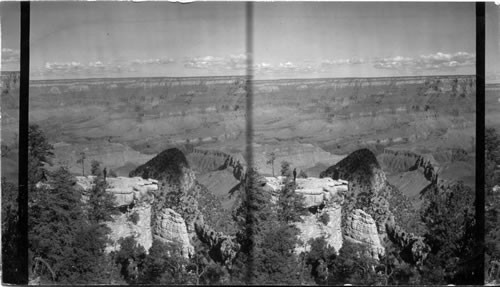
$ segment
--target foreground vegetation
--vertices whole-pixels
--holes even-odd
[[[486,265],[484,270],[485,272],[485,282],[498,284],[500,273],[500,189],[497,187],[500,186],[500,137],[497,131],[492,128],[487,128],[485,135],[485,208],[485,261]]]
[[[259,174],[251,169],[238,196],[239,207],[231,213],[237,240],[241,248],[229,265],[223,265],[211,258],[208,246],[195,240],[195,254],[187,258],[181,256],[180,246],[155,240],[147,251],[131,237],[121,238],[120,251],[105,253],[110,231],[105,222],[114,220],[113,196],[105,192],[106,184],[97,164],[93,164],[93,173],[98,175],[87,200],[82,200],[82,193],[75,186],[75,179],[64,167],[48,169],[53,149],[38,126],[31,126],[29,136],[29,227],[30,277],[31,283],[62,284],[298,284],[340,285],[348,283],[358,285],[477,283],[477,259],[479,247],[475,245],[474,194],[472,189],[459,183],[441,187],[436,186],[423,194],[424,204],[414,215],[424,227],[425,240],[432,250],[422,265],[413,265],[405,261],[402,250],[388,240],[383,243],[387,253],[378,260],[373,259],[364,246],[346,241],[338,251],[328,246],[323,237],[310,241],[311,251],[297,255],[293,250],[299,243],[298,230],[293,223],[300,220],[305,211],[301,197],[294,192],[295,186],[288,169],[281,172],[289,176],[275,203],[271,199],[271,195],[259,187]],[[4,282],[17,283],[15,271],[17,231],[17,187],[2,178],[2,224],[3,276]],[[499,259],[497,218],[498,200],[488,206],[487,253],[491,261]],[[498,137],[492,133],[491,151],[487,151],[494,166],[498,165]],[[493,176],[487,180],[487,191],[498,183],[498,178]]]

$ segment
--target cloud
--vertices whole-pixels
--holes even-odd
[[[237,55],[230,55],[227,61],[227,66],[229,69],[236,70],[243,70],[247,68],[247,61],[248,55],[246,54],[239,54]]]
[[[1,62],[4,63],[18,63],[20,60],[20,51],[16,49],[4,48],[2,48],[1,53]]]
[[[184,67],[194,69],[211,69],[220,68],[225,66],[225,63],[224,58],[220,57],[209,56],[206,56],[202,57],[197,57],[191,58],[185,61],[184,66]]]
[[[116,73],[126,71],[136,71],[140,66],[159,65],[166,65],[176,62],[172,59],[168,58],[159,58],[157,59],[136,59],[131,61],[127,61],[123,63],[113,62],[103,62],[99,60],[84,64],[76,61],[66,62],[46,62],[43,68],[39,69],[35,74],[43,75],[45,73],[59,74],[70,73],[101,74],[107,72],[111,72]]]
[[[82,71],[85,67],[80,62],[76,62],[72,61],[73,62],[46,62],[44,67],[46,71],[51,72],[59,72],[57,71],[66,72],[71,72]]]
[[[328,68],[343,65],[357,65],[365,63],[365,60],[360,58],[353,58],[349,59],[341,59],[329,60],[325,60],[322,62],[321,63],[321,67],[326,68]]]
[[[253,65],[253,72],[257,74],[280,74],[301,73],[305,73],[314,71],[314,67],[308,64],[304,63],[296,63],[289,61],[281,62],[277,64],[273,64],[265,62],[259,63]]]
[[[247,69],[247,62],[248,54],[233,54],[225,57],[209,56],[197,57],[189,58],[184,61],[184,68],[195,69],[217,70],[234,71],[239,71]]]
[[[168,58],[158,58],[154,59],[136,59],[132,61],[132,64],[137,65],[148,65],[155,64],[157,65],[174,63],[175,61],[174,59]]]
[[[246,69],[247,65],[247,54],[238,54],[236,55],[231,55],[224,57],[209,56],[188,58],[184,62],[184,67],[191,69],[196,69],[219,70],[242,70]]]
[[[464,52],[458,52],[454,54],[449,54],[438,52],[438,53],[426,55],[421,55],[415,58],[398,56],[390,58],[374,59],[373,62],[373,66],[378,69],[397,70],[424,71],[436,70],[445,71],[455,70],[460,67],[474,66],[476,58],[475,54]]]
[[[375,68],[379,69],[400,70],[406,69],[414,65],[415,60],[413,58],[398,56],[390,58],[385,58],[377,59],[373,60],[374,66]]]

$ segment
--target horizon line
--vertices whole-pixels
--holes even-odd
[[[271,79],[259,78],[255,79],[255,76],[243,75],[228,75],[206,76],[137,76],[115,77],[99,77],[77,78],[68,78],[46,79],[30,79],[30,82],[68,81],[103,80],[115,80],[126,79],[130,80],[135,79],[195,79],[226,78],[243,78],[252,77],[251,81],[267,81],[300,80],[314,80],[337,79],[341,80],[356,79],[376,79],[399,78],[414,78],[437,77],[464,77],[477,76],[477,74],[457,74],[435,75],[429,74],[431,75],[420,75],[398,76],[372,76],[374,77],[366,76],[358,77],[354,76],[348,77],[329,77],[307,78],[275,78]],[[0,74],[7,73],[20,73],[20,71],[1,71]]]

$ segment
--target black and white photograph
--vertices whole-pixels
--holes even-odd
[[[499,10],[493,2],[486,5],[486,48],[477,52],[477,4],[473,2],[95,2],[36,2],[29,2],[29,50],[21,50],[21,3],[1,2],[1,127],[2,283],[20,283],[18,196],[27,185],[28,279],[30,285],[78,284],[243,285],[397,285],[498,284],[500,280],[500,230],[497,226],[500,207],[500,129]],[[476,106],[477,74],[476,61],[486,54],[486,107]],[[29,122],[26,136],[20,132],[22,74],[29,76]],[[486,190],[484,241],[478,240],[477,193]],[[486,117],[485,142],[476,155],[476,118]],[[476,186],[476,159],[484,160],[485,186]],[[20,154],[26,149],[27,182],[22,184]]]

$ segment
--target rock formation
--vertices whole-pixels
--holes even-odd
[[[342,160],[333,166],[330,167],[320,174],[320,178],[329,177],[333,179],[343,178],[351,183],[349,190],[357,194],[361,192],[367,192],[375,194],[379,193],[384,189],[386,181],[386,177],[379,164],[374,154],[369,149],[360,149],[350,154]]]
[[[235,236],[229,236],[222,233],[214,231],[214,230],[202,222],[202,220],[195,221],[195,230],[197,235],[200,240],[208,245],[210,249],[209,252],[210,257],[217,262],[221,263],[225,266],[229,266],[232,261],[235,257],[240,247],[236,240]]]
[[[378,233],[376,224],[373,218],[368,214],[360,209],[356,209],[348,215],[344,230],[345,236],[344,238],[353,242],[363,244],[368,246],[371,251],[372,256],[376,258],[379,255],[383,255],[385,251],[383,246],[381,245],[381,241]]]
[[[331,178],[308,178],[304,179],[300,178],[296,180],[297,187],[295,192],[304,196],[305,207],[309,208],[322,205],[326,205],[336,203],[336,204],[341,203],[343,194],[348,191],[348,182],[340,179],[336,180],[332,180]]]
[[[112,215],[114,221],[105,223],[111,230],[109,237],[111,243],[106,249],[107,252],[119,249],[118,239],[126,237],[133,236],[136,241],[147,250],[151,247],[154,233],[151,227],[152,205],[155,194],[158,189],[158,181],[151,179],[143,179],[139,177],[130,178],[124,177],[119,177],[115,178],[109,177],[107,179],[108,186],[105,190],[115,196],[115,207],[121,212],[116,215]],[[94,184],[95,176],[76,176],[76,184],[82,191],[83,200],[85,200],[87,194],[92,188]],[[138,221],[133,222],[130,218],[133,213]]]
[[[165,208],[160,211],[156,212],[155,217],[155,226],[153,230],[154,236],[155,238],[165,242],[170,243],[180,244],[182,250],[182,254],[186,257],[194,253],[194,247],[191,245],[190,240],[185,222],[181,215],[169,208]]]
[[[105,223],[111,230],[110,239],[112,243],[106,248],[107,252],[119,249],[118,239],[126,237],[133,236],[135,240],[147,250],[151,247],[153,238],[172,243],[179,243],[183,251],[183,255],[187,257],[193,253],[193,248],[190,242],[186,224],[184,220],[179,214],[172,210],[167,208],[157,211],[153,211],[153,205],[158,188],[156,180],[147,180],[137,177],[131,178],[120,177],[116,178],[107,178],[109,186],[106,191],[115,195],[115,202],[116,206],[121,212],[117,215],[112,216],[114,221]],[[88,191],[92,188],[93,176],[85,177],[77,176],[77,183],[83,190]],[[138,220],[134,223],[130,218],[133,213]]]
[[[315,214],[311,213],[305,216],[302,216],[303,222],[296,222],[295,226],[300,230],[299,239],[303,244],[295,248],[296,255],[301,253],[301,252],[310,250],[309,240],[323,237],[325,240],[328,246],[334,247],[337,252],[339,251],[343,243],[343,237],[341,227],[341,206],[333,203],[331,206],[325,207]],[[321,218],[326,216],[327,220],[326,224]]]
[[[121,238],[132,236],[138,244],[144,247],[147,253],[152,245],[153,239],[153,231],[151,227],[151,219],[152,209],[150,204],[143,203],[135,206],[131,209],[117,215],[112,215],[114,221],[105,223],[111,229],[111,233],[109,236],[111,243],[106,248],[106,252],[116,251],[120,249],[120,246],[118,242]],[[135,213],[138,219],[135,223],[130,220],[130,215]]]
[[[405,261],[410,262],[414,264],[421,265],[427,256],[430,251],[430,247],[424,242],[424,238],[419,236],[415,236],[414,234],[406,232],[396,224],[393,217],[386,223],[387,233],[392,242],[396,243],[402,250],[400,254]]]
[[[422,239],[412,235],[410,236],[401,229],[395,222],[388,200],[391,195],[391,189],[396,188],[387,182],[385,174],[381,168],[374,154],[367,149],[363,149],[354,152],[333,166],[321,173],[321,177],[331,177],[335,179],[341,176],[349,182],[349,200],[345,200],[343,206],[343,220],[345,221],[346,231],[345,236],[361,242],[366,241],[370,242],[374,253],[383,249],[380,244],[382,238],[388,235],[391,240],[406,250],[408,255],[404,258],[410,262],[421,262],[425,257],[429,251],[429,247],[424,243]],[[375,230],[378,236],[374,236],[372,221],[375,223]],[[355,230],[364,230],[359,233]]]
[[[339,201],[339,199],[343,193],[347,192],[348,188],[348,182],[342,179],[334,180],[330,178],[316,178],[311,177],[307,178],[296,178],[296,188],[295,192],[304,196],[304,203],[306,208],[315,207],[329,203]],[[277,177],[262,177],[262,182],[261,184],[263,189],[272,193],[273,197],[277,197],[280,191],[284,187],[285,177],[281,176]]]
[[[139,176],[143,178],[152,178],[160,181],[164,185],[174,186],[179,188],[184,192],[188,190],[194,186],[194,174],[189,167],[187,160],[183,153],[178,149],[172,148],[164,151],[159,154],[144,164],[131,171],[129,175],[130,177]]]
[[[106,191],[115,195],[115,203],[117,207],[130,205],[136,202],[149,201],[144,198],[150,198],[158,189],[158,181],[153,179],[145,179],[138,177],[129,178],[127,177],[107,177],[106,181],[108,185]],[[96,177],[94,176],[76,176],[78,186],[87,191],[93,187],[93,183]]]
[[[320,178],[314,178],[310,177],[306,179],[300,178],[296,179],[296,193],[303,195],[305,206],[309,211],[308,215],[302,216],[303,222],[297,222],[293,224],[300,230],[299,239],[303,243],[294,249],[297,254],[304,251],[308,251],[310,247],[308,243],[310,239],[324,237],[328,245],[335,248],[336,252],[341,249],[344,240],[349,240],[353,242],[363,244],[367,246],[371,252],[371,256],[377,258],[384,253],[384,249],[382,245],[375,220],[367,213],[358,209],[352,211],[349,215],[345,224],[342,223],[342,208],[345,194],[349,192],[348,187],[349,182],[341,179],[334,180],[330,177]],[[276,200],[280,189],[283,188],[285,178],[280,176],[276,178],[272,177],[266,177],[263,188],[271,193]]]
[[[246,173],[246,168],[247,164],[241,154],[231,154],[223,152],[216,150],[210,150],[206,149],[194,148],[191,152],[186,155],[187,159],[191,168],[197,171],[204,173],[212,171],[223,170],[227,169],[231,171],[236,180],[243,180]]]

